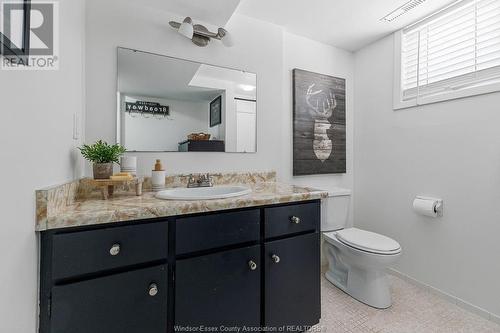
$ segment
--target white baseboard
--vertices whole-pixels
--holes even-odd
[[[469,303],[457,297],[451,295],[443,291],[421,282],[411,277],[392,268],[390,268],[389,273],[401,278],[406,281],[417,286],[422,288],[438,296],[443,298],[452,303],[464,309],[480,316],[484,318],[500,324],[500,316],[499,316],[479,307]]]

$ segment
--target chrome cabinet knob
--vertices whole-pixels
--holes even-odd
[[[119,254],[120,252],[120,246],[119,244],[116,244],[112,245],[112,246],[109,251],[110,255],[115,256]]]
[[[257,269],[257,264],[252,260],[251,259],[248,263],[250,270],[252,270],[253,271]]]
[[[290,219],[292,223],[297,224],[299,224],[301,220],[300,219],[300,218],[296,216],[292,216]]]
[[[272,259],[275,263],[279,263],[280,261],[280,257],[278,255],[274,254],[271,256]]]
[[[159,290],[158,291],[158,287],[157,284],[153,283],[151,284],[150,284],[148,293],[149,293],[150,296],[153,297],[157,295]]]

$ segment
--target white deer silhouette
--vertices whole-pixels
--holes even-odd
[[[312,117],[315,121],[314,130],[314,134],[313,149],[317,158],[322,162],[326,161],[331,156],[333,148],[332,142],[327,135],[327,130],[331,128],[331,124],[328,120],[332,115],[337,105],[336,97],[333,91],[331,90],[327,93],[322,90],[313,90],[315,84],[313,84],[308,87],[305,99],[306,103],[309,107],[309,111]],[[316,97],[315,103],[310,99]]]

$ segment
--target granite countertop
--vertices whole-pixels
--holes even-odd
[[[252,189],[252,193],[243,196],[225,199],[193,201],[159,200],[154,197],[154,192],[146,192],[141,196],[135,196],[128,193],[118,193],[108,200],[101,200],[99,193],[94,193],[81,198],[68,199],[65,195],[74,191],[75,183],[70,183],[64,188],[37,191],[37,212],[36,231],[93,225],[107,224],[111,223],[198,213],[293,202],[320,199],[327,196],[327,192],[306,187],[301,187],[279,183],[272,180],[272,176],[266,178],[271,181],[244,183]],[[61,202],[55,203],[51,201],[51,197],[64,198]]]

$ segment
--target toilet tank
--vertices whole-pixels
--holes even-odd
[[[349,210],[351,198],[351,189],[335,188],[331,190],[330,189],[328,197],[321,200],[321,231],[332,231],[351,227],[349,220]]]

